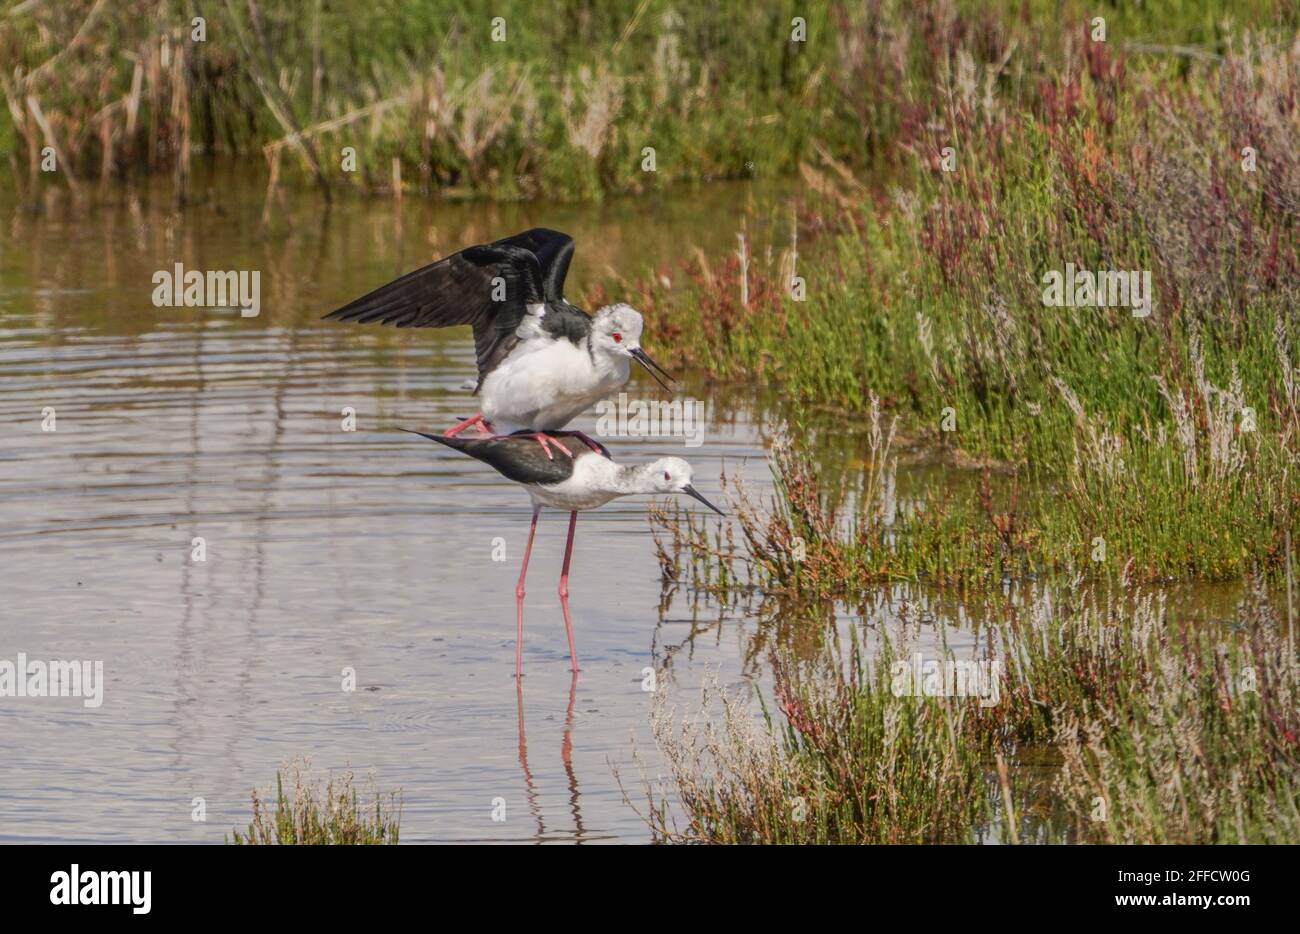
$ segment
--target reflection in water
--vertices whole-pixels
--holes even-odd
[[[573,759],[573,723],[579,672],[573,671],[571,677],[560,752],[560,758],[567,777],[569,807],[574,829],[564,837],[556,837],[578,844],[583,843],[587,835],[581,811],[581,794]],[[518,749],[519,761],[524,779],[529,808],[537,827],[534,843],[552,842],[547,832],[536,781],[529,767],[525,725],[525,714],[522,678],[516,678],[516,688],[518,731]]]
[[[578,673],[575,669],[572,673],[568,703],[566,710],[563,739],[561,750],[561,759],[568,777],[569,799],[574,822],[574,842],[582,843],[585,834],[580,807],[580,794],[577,777],[573,762],[573,748],[572,737],[574,710],[578,677]]]

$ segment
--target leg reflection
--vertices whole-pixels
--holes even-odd
[[[562,734],[561,759],[566,774],[569,794],[569,807],[574,823],[573,840],[578,843],[584,842],[587,834],[581,810],[581,794],[579,781],[573,763],[573,730],[578,674],[573,672],[571,678]],[[546,842],[545,819],[536,780],[529,765],[528,757],[522,682],[520,678],[516,683],[518,739],[518,757],[524,779],[526,795],[530,811],[536,824],[535,843]]]
[[[572,759],[572,733],[578,672],[573,670],[571,681],[562,743],[561,756],[568,779],[570,807],[573,816],[575,828],[575,843],[583,843],[586,833],[583,822],[580,804],[581,797],[579,785]]]
[[[516,678],[517,694],[518,755],[525,782],[525,791],[530,810],[537,825],[535,842],[541,843],[545,835],[544,817],[540,807],[535,781],[528,764],[522,686],[522,678]]]

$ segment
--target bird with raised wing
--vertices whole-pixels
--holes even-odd
[[[720,515],[726,515],[704,497],[692,486],[693,472],[689,463],[678,457],[664,457],[642,465],[619,465],[605,452],[599,452],[575,445],[577,453],[571,455],[559,442],[564,437],[577,436],[576,432],[550,432],[548,442],[556,447],[556,454],[532,443],[533,433],[480,437],[461,437],[412,432],[458,450],[491,466],[508,479],[522,485],[533,501],[533,515],[516,590],[517,619],[516,676],[522,675],[523,604],[525,579],[541,507],[546,506],[570,511],[567,539],[558,590],[569,645],[572,671],[578,671],[568,599],[568,577],[578,511],[597,508],[617,498],[629,495],[679,493],[692,497]]]
[[[458,423],[445,434],[451,437],[473,425],[483,434],[529,432],[549,457],[553,446],[573,455],[563,444],[547,434],[562,429],[577,415],[628,382],[631,361],[638,361],[666,391],[671,378],[641,347],[643,320],[639,312],[625,303],[602,307],[592,316],[563,297],[563,287],[574,250],[573,238],[557,231],[537,227],[490,244],[472,246],[388,283],[324,317],[328,319],[411,327],[471,326],[475,343],[481,412]],[[580,431],[572,433],[597,451],[595,443]]]

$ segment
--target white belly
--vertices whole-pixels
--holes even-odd
[[[554,508],[569,511],[580,511],[598,508],[618,497],[615,493],[578,489],[565,489],[566,484],[557,484],[549,486],[530,485],[526,488],[534,502]]]
[[[585,343],[578,345],[564,339],[553,341],[542,340],[520,344],[499,366],[484,379],[481,386],[482,412],[498,434],[521,430],[546,431],[561,429],[582,412],[625,384],[630,373],[626,359],[611,361],[605,366],[594,365]]]

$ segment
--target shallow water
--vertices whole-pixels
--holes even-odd
[[[145,189],[87,214],[56,206],[36,216],[6,204],[0,271],[0,557],[6,575],[0,618],[0,658],[103,660],[104,705],[89,710],[76,698],[0,699],[0,841],[215,841],[248,819],[250,788],[265,788],[286,761],[309,756],[315,774],[348,767],[383,791],[402,789],[404,841],[648,841],[647,827],[624,801],[610,766],[630,769],[633,746],[654,766],[642,669],[664,667],[671,688],[690,689],[708,671],[735,683],[756,675],[743,661],[749,621],[716,608],[698,625],[681,599],[666,608],[644,501],[626,500],[579,518],[570,599],[582,672],[571,680],[556,587],[567,516],[544,513],[529,577],[522,691],[513,680],[514,583],[530,514],[526,497],[483,465],[395,429],[441,430],[476,408],[462,385],[474,370],[468,331],[397,332],[320,322],[319,315],[402,271],[463,245],[541,223],[574,232],[579,244],[570,289],[609,280],[611,268],[641,276],[697,243],[714,250],[733,238],[749,189],[724,185],[667,199],[586,206],[404,204],[344,199],[325,215],[314,196],[291,201],[261,233],[261,189],[217,178],[183,215]],[[695,464],[700,488],[716,497],[720,465],[763,478],[761,411],[712,399],[704,445],[686,450],[681,439],[609,439],[620,460],[682,454]],[[260,270],[262,311],[253,319],[225,309],[154,308],[152,274],[179,261],[188,268]],[[654,399],[654,384],[635,380],[629,392]],[[204,798],[207,821],[191,820],[195,797]],[[191,561],[193,539],[202,537],[207,560]],[[342,430],[345,406],[355,410],[355,431]],[[347,667],[356,670],[356,691],[341,688]],[[688,379],[685,394],[707,399]]]
[[[781,192],[726,184],[660,197],[592,205],[484,205],[342,199],[327,212],[313,195],[290,195],[262,231],[262,189],[239,178],[212,178],[183,215],[149,189],[119,194],[91,213],[52,204],[37,215],[0,203],[0,566],[0,658],[102,660],[104,705],[89,710],[76,698],[0,698],[0,841],[214,842],[248,821],[250,788],[266,788],[286,762],[308,756],[314,775],[350,768],[381,791],[402,790],[402,841],[648,842],[651,834],[620,788],[615,767],[640,807],[642,774],[655,779],[661,765],[650,734],[645,668],[687,709],[703,681],[767,689],[766,648],[815,646],[819,629],[763,620],[680,586],[664,591],[643,499],[618,502],[579,518],[570,603],[582,672],[571,679],[556,586],[566,527],[563,513],[544,513],[528,581],[523,685],[513,680],[514,583],[530,516],[527,498],[484,465],[395,429],[442,430],[476,409],[463,384],[474,372],[467,330],[405,332],[320,322],[319,315],[408,269],[465,245],[540,224],[567,230],[579,241],[570,293],[623,276],[669,275],[694,243],[712,253],[731,247],[747,205],[776,202]],[[620,461],[677,453],[694,463],[698,487],[716,502],[722,469],[760,489],[768,477],[763,447],[780,413],[752,392],[715,393],[683,373],[682,394],[709,403],[704,444],[688,449],[681,439],[606,438]],[[155,308],[152,275],[179,262],[189,268],[260,270],[263,308],[255,319],[225,309]],[[842,624],[892,622],[915,593],[891,587],[866,612],[843,612]],[[829,470],[851,462],[853,425],[839,425],[818,443]],[[962,624],[962,603],[942,596],[924,611]],[[1188,599],[1212,615],[1236,597],[1195,591]],[[635,377],[628,391],[637,398],[663,397],[646,377]],[[900,496],[924,477],[924,466],[899,479]],[[192,561],[194,539],[204,539],[207,560]],[[192,820],[196,797],[204,799],[206,821]],[[344,409],[355,411],[355,431],[343,431]],[[594,430],[590,412],[574,426]],[[350,667],[357,689],[342,689]]]

